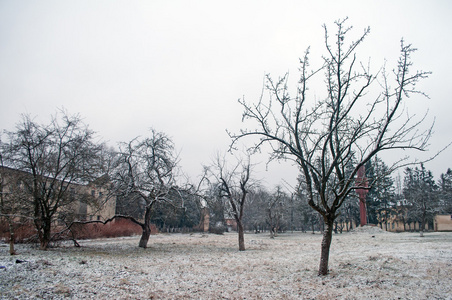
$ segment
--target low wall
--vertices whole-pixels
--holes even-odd
[[[435,231],[452,231],[452,215],[436,215],[434,221],[435,227]]]

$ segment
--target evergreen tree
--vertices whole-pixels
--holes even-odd
[[[366,164],[366,177],[367,177],[371,187],[367,195],[366,200],[367,204],[368,222],[372,224],[379,224],[383,229],[383,223],[387,231],[387,223],[391,216],[395,213],[394,208],[395,202],[394,181],[390,175],[390,169],[379,157],[375,157]]]
[[[445,174],[441,174],[439,182],[440,193],[439,194],[440,201],[439,202],[439,212],[443,214],[452,214],[452,171],[449,167],[447,171]]]
[[[419,222],[419,229],[422,237],[427,222],[433,222],[433,218],[438,209],[438,196],[437,192],[438,188],[433,178],[431,171],[425,169],[424,165],[422,163],[420,168],[406,168],[405,173],[403,192],[409,207],[408,214],[409,219]]]

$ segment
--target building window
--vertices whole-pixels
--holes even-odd
[[[101,220],[101,216],[97,216],[97,221],[100,221]]]

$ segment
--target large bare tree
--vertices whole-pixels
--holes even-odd
[[[424,130],[419,129],[426,116],[417,120],[404,109],[406,99],[413,95],[424,95],[416,89],[416,83],[421,79],[428,77],[429,72],[414,71],[410,57],[416,49],[402,41],[400,56],[392,74],[387,74],[385,66],[373,74],[370,67],[359,63],[357,57],[357,50],[369,33],[368,27],[356,40],[349,41],[350,28],[346,23],[346,19],[335,22],[337,29],[332,38],[324,25],[326,51],[320,68],[311,70],[309,66],[309,48],[300,62],[300,77],[293,97],[289,92],[288,74],[275,81],[267,75],[266,87],[271,97],[261,96],[257,103],[248,103],[243,99],[239,100],[244,110],[243,118],[251,123],[252,127],[244,129],[238,134],[230,133],[233,148],[239,139],[256,137],[253,149],[257,150],[265,144],[272,145],[272,158],[280,158],[291,159],[297,163],[303,175],[309,205],[321,215],[326,226],[321,245],[321,255],[318,275],[328,275],[328,263],[334,223],[340,213],[339,209],[349,194],[359,186],[355,180],[358,169],[381,151],[404,149],[425,150],[431,133],[431,126]],[[314,80],[323,70],[326,95],[321,98],[307,88],[316,86]],[[393,168],[407,162],[402,159],[396,162]],[[351,170],[346,170],[352,160],[356,162]]]
[[[33,221],[37,231],[41,249],[47,249],[50,241],[53,223],[64,208],[69,208],[77,200],[81,198],[74,198],[71,194],[71,186],[75,184],[86,183],[99,175],[100,168],[98,155],[100,147],[94,140],[94,132],[89,129],[78,115],[69,116],[64,110],[53,116],[49,125],[43,125],[36,122],[28,115],[23,116],[22,122],[18,123],[16,131],[6,132],[7,140],[1,144],[4,165],[18,171],[18,179],[27,195],[21,198],[31,210],[33,215]],[[82,199],[88,200],[89,196]]]
[[[177,157],[174,151],[174,145],[171,139],[164,133],[151,129],[150,136],[142,139],[136,138],[129,142],[121,144],[116,166],[112,170],[111,178],[114,188],[114,192],[119,196],[118,200],[129,209],[122,214],[125,215],[134,222],[142,227],[142,235],[139,243],[139,247],[146,248],[151,232],[151,216],[153,207],[156,202],[163,201],[171,203],[171,197],[178,196],[175,177],[177,165]],[[139,210],[137,214],[130,210],[134,208]]]

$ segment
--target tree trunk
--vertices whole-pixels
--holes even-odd
[[[142,235],[139,242],[139,247],[143,248],[147,248],[147,244],[151,233],[151,224],[150,220],[151,212],[151,207],[146,207],[145,217],[144,219],[144,223],[142,226]]]
[[[321,254],[319,270],[318,274],[321,276],[327,275],[328,273],[329,256],[330,248],[332,240],[333,224],[335,223],[331,220],[328,220],[326,224],[326,228],[323,233],[323,237],[321,245]]]
[[[14,235],[14,230],[12,225],[10,221],[9,227],[10,235],[10,249],[9,251],[10,255],[15,255],[16,253],[14,247],[15,238]]]
[[[238,233],[239,251],[245,251],[245,245],[244,234],[244,230],[242,222],[237,222]]]
[[[426,212],[424,209],[421,217],[421,221],[419,225],[419,227],[420,237],[424,237],[425,224],[426,216]]]
[[[147,248],[147,244],[150,236],[151,230],[149,224],[144,224],[142,227],[143,230],[142,233],[139,243],[139,247],[143,248]]]
[[[51,236],[51,222],[50,218],[44,218],[46,219],[42,220],[42,226],[38,231],[38,235],[40,242],[40,249],[43,250],[47,250],[50,242]]]
[[[419,225],[419,229],[420,237],[424,237],[424,229],[425,227],[424,220],[421,220],[420,224]]]

